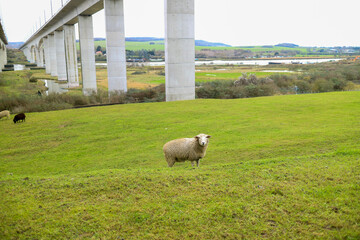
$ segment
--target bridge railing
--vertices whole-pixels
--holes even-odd
[[[49,0],[49,6],[47,6],[47,8],[43,10],[44,14],[43,16],[39,16],[39,19],[34,22],[33,27],[29,33],[26,37],[28,39],[33,35],[47,23],[48,23],[49,20],[59,12],[60,12],[63,7],[69,2],[72,0]]]

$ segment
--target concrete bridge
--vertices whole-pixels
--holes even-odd
[[[6,45],[8,44],[6,36],[2,25],[1,18],[0,19],[0,72],[2,72],[2,68],[3,70],[5,64],[7,64],[7,58]]]
[[[123,0],[70,0],[19,48],[24,52],[29,61],[40,66],[45,66],[47,73],[58,77],[58,80],[68,81],[70,87],[79,85],[75,32],[74,24],[78,23],[80,48],[81,73],[83,84],[83,93],[88,94],[97,90],[95,64],[94,41],[92,15],[100,10],[105,9],[105,20],[108,81],[109,93],[115,91],[127,91],[125,41],[124,22],[124,13]],[[166,101],[187,100],[195,98],[195,64],[194,13],[194,0],[165,0],[165,65],[166,87]]]

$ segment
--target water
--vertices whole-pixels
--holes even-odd
[[[69,86],[67,82],[61,83],[57,82],[54,80],[44,80],[45,84],[45,86],[49,89],[44,93],[47,95],[49,95],[51,93],[63,93],[68,92],[68,88]]]
[[[310,64],[326,62],[339,61],[343,59],[277,59],[275,60],[223,60],[203,61],[197,61],[196,60],[195,65],[257,65],[261,66],[268,65],[271,63],[280,64],[295,64],[293,63],[300,64]]]
[[[330,59],[326,58],[328,59],[287,59],[265,60],[223,60],[201,61],[195,61],[195,65],[258,65],[260,66],[269,65],[269,63],[284,64],[310,64],[326,62],[339,61],[343,59],[338,59],[334,58]],[[163,61],[161,62],[144,62],[138,63],[128,62],[127,65],[135,65],[133,64],[140,66],[164,66],[165,62]],[[96,63],[97,66],[107,66],[107,63]]]
[[[29,70],[30,70],[30,68],[25,66],[26,65],[18,64],[14,64],[14,71]]]

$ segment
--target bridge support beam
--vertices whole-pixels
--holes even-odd
[[[79,34],[80,45],[81,65],[82,74],[83,90],[84,95],[88,95],[97,90],[96,81],[96,70],[95,63],[94,44],[93,29],[92,16],[78,16]]]
[[[195,54],[194,19],[194,0],[165,0],[165,65],[166,87],[166,101],[188,100],[195,99]]]
[[[50,55],[51,71],[51,75],[53,76],[57,76],[57,71],[56,54],[55,39],[54,35],[48,35],[49,47]]]
[[[0,42],[0,72],[2,72],[2,68],[3,70],[5,63],[4,65],[3,58],[4,60],[3,53],[4,55],[3,47],[1,41]]]
[[[35,48],[33,47],[32,46],[31,51],[30,63],[35,63]]]
[[[75,33],[75,26],[73,25],[64,25],[63,28],[64,28],[65,46],[65,54],[66,62],[67,76],[69,87],[75,87],[79,86],[79,79],[78,75],[77,58],[76,40]]]
[[[0,40],[0,73],[4,67],[5,64],[7,64],[7,52],[5,44],[3,44]]]
[[[127,92],[126,63],[125,39],[124,20],[124,13],[123,0],[104,0],[105,17],[106,25],[106,41],[107,61],[108,83],[108,89],[109,93],[116,91],[122,91]]]
[[[66,65],[65,54],[64,35],[64,31],[62,30],[60,31],[55,31],[54,36],[55,36],[56,56],[57,70],[58,80],[61,81],[66,81],[67,79]]]
[[[26,47],[24,51],[27,61],[31,62],[31,50],[28,46],[27,49]]]
[[[39,67],[40,61],[40,52],[38,47],[34,47],[34,51],[35,55],[34,53],[35,58],[34,63],[37,64],[35,65]]]
[[[37,57],[38,55],[37,62],[37,66],[40,67],[44,67],[44,61],[43,50],[43,46],[41,47],[40,45],[37,50]]]
[[[49,39],[47,36],[46,39],[45,37],[43,41],[44,47],[44,51],[45,69],[47,74],[51,74],[51,67],[50,54]]]

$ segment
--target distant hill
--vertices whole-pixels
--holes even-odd
[[[202,46],[217,47],[231,47],[231,45],[229,45],[222,43],[214,42],[210,42],[202,40],[195,40],[195,45],[198,46]]]
[[[8,42],[10,43],[6,46],[9,48],[17,49],[21,47],[24,43],[25,42]]]
[[[164,41],[164,38],[146,37],[128,37],[124,39],[129,42],[147,42],[154,41],[152,42],[160,41]],[[195,45],[198,46],[218,47],[231,47],[231,45],[229,45],[222,43],[214,42],[210,42],[202,40],[195,40]],[[95,41],[102,41],[107,40],[104,38],[94,38]]]
[[[274,46],[280,47],[282,47],[295,48],[300,46],[295,44],[289,43],[281,43]]]
[[[157,41],[164,41],[164,38],[147,37],[146,37],[129,37],[125,38],[126,41],[133,42],[142,42]]]
[[[164,38],[146,37],[129,37],[124,39],[129,42],[144,42],[155,41],[153,42],[160,41],[164,41]],[[222,43],[214,42],[210,42],[202,40],[195,40],[195,45],[198,46],[218,47],[231,47],[231,45],[229,45]],[[24,44],[24,42],[9,42],[8,47],[9,48],[18,48]],[[94,38],[94,41],[104,41],[107,39],[103,38]]]

